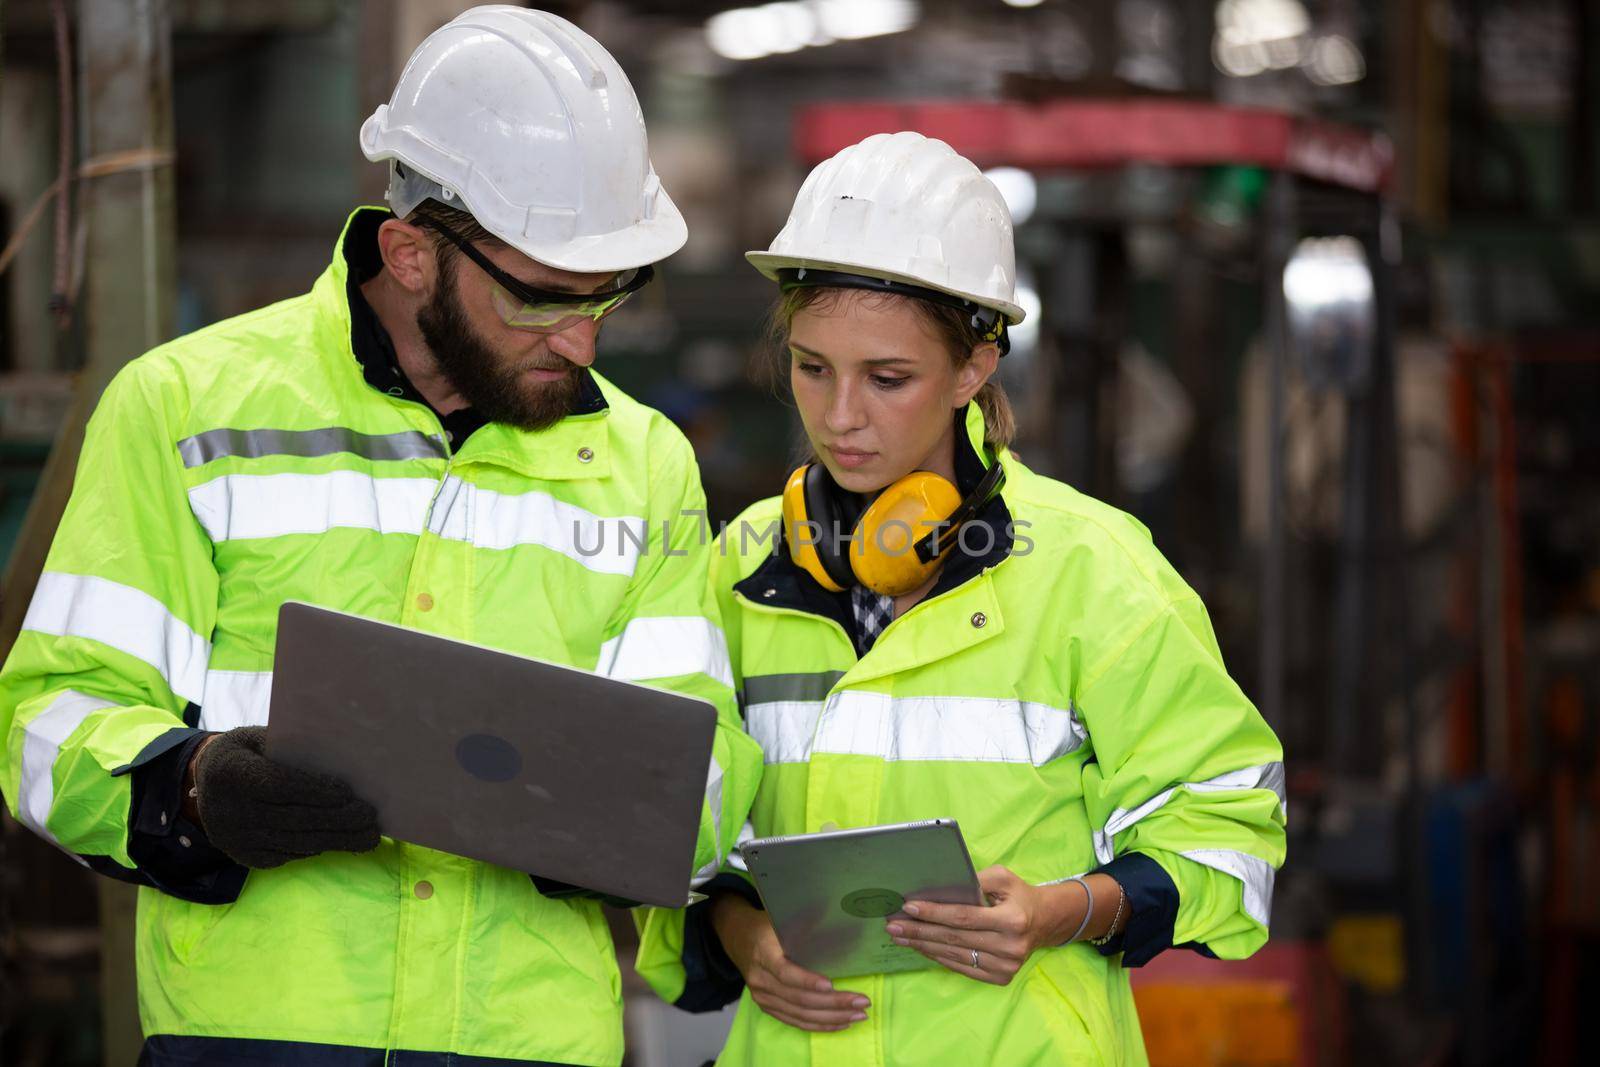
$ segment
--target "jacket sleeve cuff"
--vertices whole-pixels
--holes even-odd
[[[173,896],[199,904],[226,904],[238,899],[248,871],[212,845],[202,829],[182,815],[182,786],[189,759],[207,734],[195,729],[175,728],[150,743],[129,765],[117,772],[130,774],[131,794],[128,854],[149,884]]]
[[[1140,967],[1173,945],[1174,928],[1179,902],[1179,892],[1171,877],[1154,859],[1137,852],[1130,852],[1091,872],[1109,875],[1119,883],[1127,899],[1128,916],[1122,932],[1105,944],[1095,947],[1105,956],[1121,953],[1123,966]]]
[[[685,909],[682,961],[686,977],[684,991],[674,1003],[675,1007],[691,1012],[715,1011],[738,999],[744,988],[743,978],[725,951],[711,921],[711,910],[716,896],[727,893],[737,894],[758,909],[763,908],[758,895],[749,881],[724,870],[700,888],[707,898]]]

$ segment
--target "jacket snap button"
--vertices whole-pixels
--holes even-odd
[[[427,900],[433,895],[434,889],[430,882],[423,880],[416,883],[413,890],[416,898],[420,900]]]
[[[422,593],[417,596],[416,601],[418,610],[425,612],[430,611],[434,605],[434,601],[430,594]]]
[[[591,462],[594,457],[594,453],[592,449],[588,447],[581,447],[576,454],[580,462],[587,463]]]
[[[762,592],[762,597],[769,599],[777,595],[777,591],[775,588],[767,588]]]
[[[981,628],[985,626],[987,622],[987,618],[984,612],[975,612],[970,619],[971,625],[975,628]]]

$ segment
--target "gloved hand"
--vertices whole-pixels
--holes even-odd
[[[375,809],[338,779],[276,763],[263,755],[266,736],[265,727],[241,727],[214,736],[198,749],[193,763],[193,779],[200,823],[211,844],[237,862],[249,868],[270,868],[327,851],[363,852],[378,846],[379,831]]]

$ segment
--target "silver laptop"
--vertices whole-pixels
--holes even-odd
[[[948,818],[927,821],[758,839],[740,848],[786,955],[800,965],[830,978],[887,973],[939,966],[911,948],[894,944],[884,928],[889,916],[899,913],[907,899],[980,906],[985,901],[957,822]]]
[[[340,777],[378,809],[381,829],[387,836],[641,902],[676,907],[686,902],[716,720],[716,710],[706,701],[301,603],[288,602],[280,610],[267,745],[270,758]]]

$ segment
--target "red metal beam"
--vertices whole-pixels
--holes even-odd
[[[794,144],[801,159],[812,165],[873,133],[912,130],[943,140],[982,167],[1009,165],[1035,170],[1106,167],[1138,162],[1171,165],[1247,164],[1288,171],[1366,193],[1386,190],[1393,170],[1393,146],[1384,134],[1267,110],[1236,108],[1201,102],[1158,100],[1072,100],[1039,105],[999,102],[835,103],[802,108],[795,121]]]

